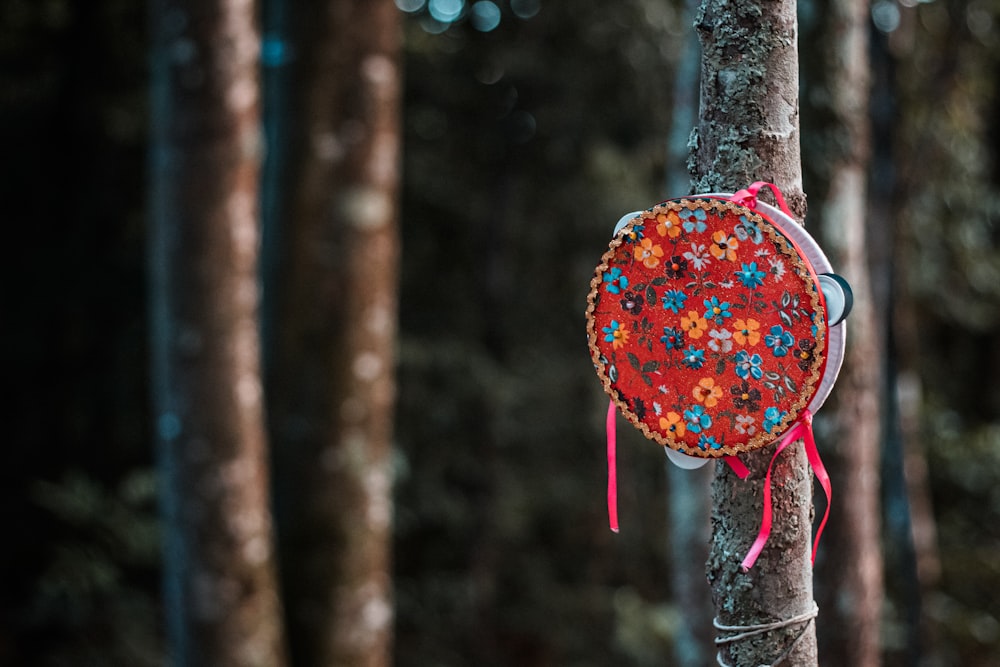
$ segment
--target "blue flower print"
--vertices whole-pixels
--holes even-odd
[[[607,283],[606,290],[611,293],[618,294],[623,290],[627,288],[629,283],[627,277],[622,275],[622,268],[614,267],[608,272],[603,275],[603,282]]]
[[[761,231],[756,222],[748,220],[745,215],[741,215],[739,224],[735,228],[735,234],[740,241],[745,241],[749,240],[755,244],[760,244],[763,240],[763,236]]]
[[[771,327],[769,334],[765,336],[765,343],[767,347],[771,348],[775,357],[785,357],[788,353],[788,348],[795,343],[794,338],[790,332],[784,330],[781,325],[775,325]]]
[[[682,226],[687,233],[696,232],[700,233],[705,231],[707,227],[705,222],[706,214],[704,210],[699,208],[685,210],[679,216],[683,222]]]
[[[667,290],[661,298],[664,310],[670,310],[677,315],[683,307],[687,299],[687,295],[683,291],[677,290]]]
[[[771,433],[773,429],[781,423],[787,414],[785,411],[781,411],[776,407],[770,407],[765,410],[762,425],[766,432]]]
[[[628,331],[624,323],[620,323],[616,320],[612,320],[609,326],[603,327],[602,330],[605,335],[604,340],[613,344],[613,349],[617,350],[628,343]]]
[[[664,335],[660,339],[665,345],[666,350],[678,350],[682,348],[684,344],[684,333],[682,329],[675,329],[668,327],[664,327]]]
[[[699,369],[705,364],[704,350],[695,349],[694,345],[690,345],[688,349],[684,351],[683,363],[689,368],[694,369]]]
[[[766,272],[758,270],[756,261],[748,264],[743,262],[741,271],[734,272],[736,276],[743,285],[749,289],[754,289],[762,285]]]
[[[684,418],[686,422],[686,429],[694,433],[699,433],[704,429],[710,428],[712,424],[712,420],[710,415],[705,413],[703,405],[695,405],[684,411]]]
[[[735,372],[741,379],[745,379],[749,377],[756,379],[761,379],[764,375],[761,367],[762,359],[759,354],[755,353],[752,356],[747,350],[741,350],[736,354],[735,361]]]
[[[703,302],[706,309],[703,317],[707,320],[712,321],[717,325],[723,325],[724,319],[732,316],[729,302],[719,302],[718,297],[713,296],[709,299],[705,299]]]
[[[721,443],[717,442],[715,436],[709,436],[705,434],[701,434],[699,438],[698,445],[702,450],[706,450],[710,449],[714,450],[721,449]]]

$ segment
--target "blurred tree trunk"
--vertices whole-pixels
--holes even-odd
[[[910,667],[931,659],[939,649],[939,624],[927,612],[925,600],[937,590],[942,567],[937,550],[937,530],[924,443],[921,437],[921,410],[925,402],[920,370],[931,350],[925,349],[926,335],[916,300],[908,289],[894,287],[908,284],[907,268],[917,264],[907,226],[913,218],[912,210],[928,181],[916,175],[928,164],[947,164],[949,159],[935,141],[899,142],[895,139],[908,133],[906,128],[900,129],[900,113],[907,100],[907,86],[897,76],[896,63],[911,59],[919,47],[916,8],[903,8],[900,27],[887,36],[877,32],[873,45],[875,131],[873,148],[876,165],[872,202],[874,220],[892,220],[892,226],[872,228],[873,249],[883,249],[872,265],[877,309],[890,314],[885,343],[889,356],[886,383],[888,429],[882,459],[885,583],[896,606],[894,620],[901,625],[905,644],[888,650],[890,658]],[[937,101],[951,99],[958,80],[959,50],[946,49],[918,88],[920,96],[933,89]],[[955,44],[967,39],[967,25],[948,22],[958,32],[949,34],[943,43]]]
[[[283,578],[293,659],[300,665],[384,666],[390,664],[392,617],[391,584],[391,443],[395,390],[394,368],[398,254],[399,119],[401,90],[399,13],[392,0],[327,0],[287,6],[294,60],[289,67],[297,97],[286,106],[291,116],[282,126],[298,130],[283,153],[285,190],[271,206],[281,256],[275,261],[269,310],[275,314],[268,372]]]
[[[702,61],[700,112],[689,163],[695,192],[734,191],[760,179],[771,182],[781,188],[792,211],[801,219],[805,212],[799,143],[797,21],[795,1],[785,0],[762,2],[755,0],[703,0],[696,21],[703,50]],[[740,572],[741,555],[752,545],[760,526],[763,478],[774,451],[768,448],[741,457],[752,474],[740,481],[724,463],[717,463],[713,488],[712,544],[707,569],[718,622],[726,626],[748,626],[783,621],[812,611],[811,533],[812,499],[811,471],[802,445],[788,447],[775,462],[772,487],[774,522],[769,541],[755,566],[747,573]],[[771,631],[721,646],[719,658],[723,664],[741,666],[772,664],[788,651],[782,665],[817,665],[815,625],[810,621]]]
[[[699,667],[708,663],[711,658],[712,628],[712,606],[704,576],[704,563],[708,556],[711,465],[691,471],[682,469],[669,462],[664,463],[667,468],[669,492],[669,531],[671,566],[670,576],[674,604],[683,613],[673,639],[675,664],[679,667]]]
[[[708,557],[712,475],[710,466],[692,470],[684,470],[667,461],[668,506],[670,525],[670,582],[675,604],[684,611],[674,636],[674,659],[677,667],[701,667],[710,660],[712,640],[712,603],[705,580],[705,561]],[[693,30],[685,30],[684,42],[674,81],[674,92],[668,152],[667,197],[677,197],[692,192],[690,179],[684,167],[688,154],[688,141],[698,117],[698,72],[701,59],[697,36]],[[692,25],[698,6],[698,0],[684,0],[684,26]]]
[[[251,2],[157,0],[150,4],[153,42],[150,230],[152,375],[165,539],[166,618],[175,665],[275,667],[285,663],[273,554],[257,326],[258,184],[260,149],[257,62],[259,43]]]
[[[674,604],[683,611],[673,640],[675,664],[679,667],[701,667],[710,661],[713,633],[711,600],[704,576],[709,544],[711,467],[707,465],[697,470],[684,470],[667,461],[669,542],[671,562],[670,577]],[[690,193],[690,181],[684,168],[688,155],[688,142],[698,114],[698,84],[700,52],[697,36],[693,30],[687,29],[675,75],[670,137],[668,143],[667,196],[672,197]],[[684,0],[684,26],[692,26],[699,0]]]
[[[880,527],[879,476],[883,374],[881,333],[887,329],[874,305],[869,266],[867,222],[867,186],[871,153],[870,114],[869,4],[860,0],[830,0],[824,30],[827,37],[824,80],[833,126],[825,158],[829,186],[820,207],[824,222],[825,246],[834,268],[851,282],[855,300],[848,326],[847,349],[836,392],[827,415],[833,418],[836,445],[826,455],[829,474],[838,483],[830,511],[838,520],[831,522],[827,549],[817,569],[826,585],[819,588],[821,607],[827,615],[818,639],[825,660],[832,664],[872,667],[880,664],[880,617],[884,590]]]

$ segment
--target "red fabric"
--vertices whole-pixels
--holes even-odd
[[[817,278],[792,242],[772,222],[743,205],[718,199],[698,198],[668,201],[640,214],[613,240],[591,285],[588,326],[592,357],[607,392],[626,418],[655,441],[687,454],[709,457],[730,456],[771,444],[796,422],[818,387],[825,357],[826,326]],[[744,196],[751,204],[760,185]]]

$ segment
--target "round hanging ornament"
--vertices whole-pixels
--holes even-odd
[[[630,217],[617,232],[596,271],[588,298],[587,327],[591,356],[604,387],[621,414],[649,438],[678,453],[709,459],[755,450],[777,441],[807,411],[815,412],[828,395],[843,356],[843,335],[835,326],[843,319],[845,295],[838,277],[827,290],[837,295],[835,319],[830,319],[823,284],[831,268],[816,244],[787,213],[751,198],[724,194],[707,194],[666,201]]]
[[[710,193],[669,200],[622,218],[591,282],[586,315],[590,355],[611,404],[609,410],[609,465],[615,412],[619,412],[648,438],[662,445],[675,463],[690,469],[715,458],[724,458],[742,476],[746,470],[736,457],[798,434],[797,428],[809,429],[811,418],[829,395],[844,355],[843,321],[851,307],[851,292],[845,280],[835,274],[819,246],[791,216],[776,186],[758,182],[739,193]],[[757,200],[757,192],[768,186],[777,198],[778,207]]]

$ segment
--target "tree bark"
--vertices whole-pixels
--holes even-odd
[[[257,64],[259,41],[251,3],[246,1],[156,0],[150,4],[153,42],[150,232],[150,260],[152,378],[165,539],[166,615],[173,663],[180,665],[277,667],[285,663],[273,553],[263,408],[258,353],[256,264],[258,252],[257,190],[260,153]]]
[[[693,135],[689,164],[693,192],[734,191],[760,179],[774,183],[781,189],[792,212],[801,220],[806,210],[802,185],[799,138],[797,24],[795,1],[787,0],[704,0],[695,19],[703,50],[699,123]],[[707,568],[718,623],[727,626],[751,626],[784,621],[810,613],[813,607],[810,556],[812,501],[811,472],[803,446],[796,444],[785,449],[775,462],[772,486],[773,527],[769,541],[755,565],[747,574],[740,571],[740,559],[755,539],[761,520],[763,478],[774,451],[769,448],[741,456],[751,473],[745,480],[739,480],[724,463],[717,463],[713,485],[712,542]],[[718,656],[726,665],[753,666],[772,663],[786,654],[783,665],[817,665],[815,625],[806,621],[723,645]]]
[[[292,106],[300,136],[291,144],[289,189],[275,208],[283,244],[276,282],[273,369],[269,371],[283,569],[293,656],[302,665],[378,667],[390,664],[392,617],[391,580],[391,444],[395,391],[395,347],[398,256],[399,119],[401,90],[399,13],[392,0],[328,0],[293,9],[296,90],[303,96]]]
[[[818,637],[825,659],[833,664],[873,667],[880,664],[880,620],[883,595],[883,572],[880,533],[879,471],[882,428],[883,345],[880,333],[887,330],[875,307],[869,268],[867,224],[868,178],[871,151],[869,101],[870,94],[869,19],[868,3],[851,0],[831,0],[825,27],[828,38],[825,79],[834,126],[826,157],[829,187],[822,203],[826,248],[834,267],[851,281],[854,297],[845,360],[830,411],[836,445],[827,456],[828,471],[837,481],[837,493],[833,496],[831,513],[837,517],[828,535],[829,552],[818,568],[827,584],[821,599],[829,616]]]

